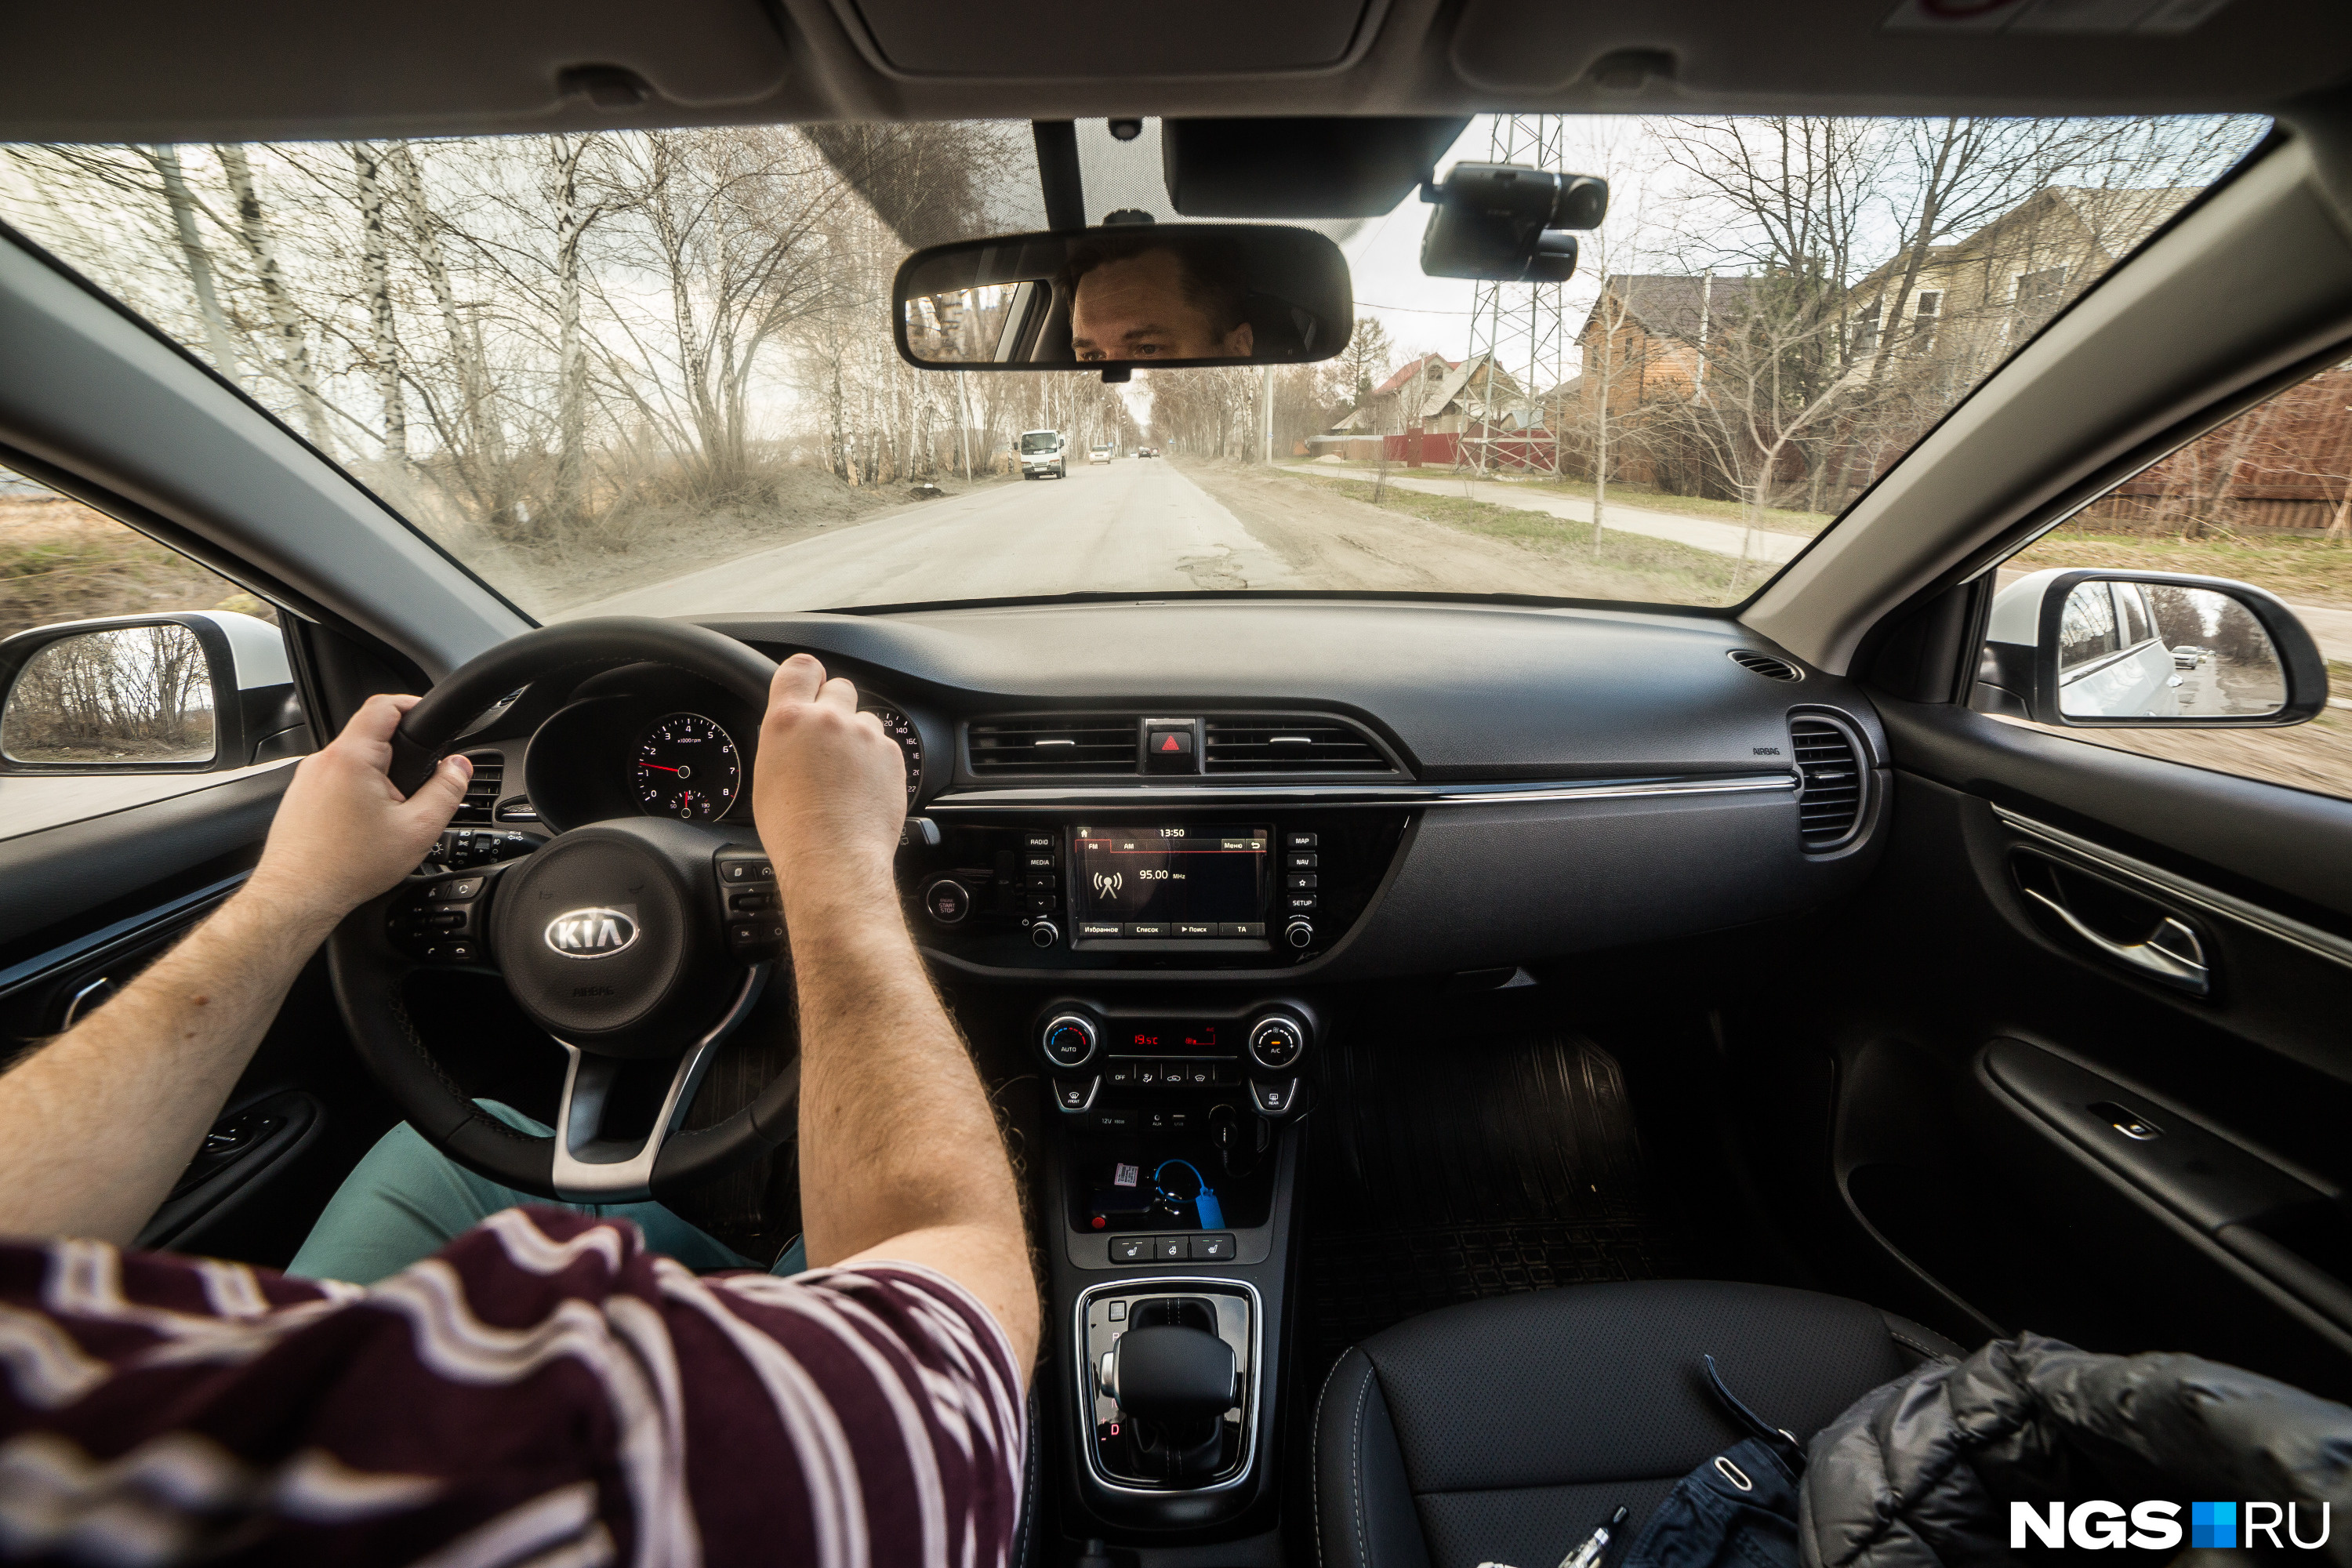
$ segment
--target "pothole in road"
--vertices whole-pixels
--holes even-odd
[[[1201,589],[1231,591],[1247,589],[1248,582],[1234,563],[1232,547],[1216,543],[1204,552],[1198,552],[1178,557],[1177,567],[1192,578],[1194,587]]]

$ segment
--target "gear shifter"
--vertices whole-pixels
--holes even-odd
[[[1119,1337],[1114,1349],[1106,1390],[1137,1424],[1135,1457],[1171,1479],[1209,1474],[1220,1468],[1224,1458],[1224,1412],[1239,1402],[1241,1394],[1234,1349],[1223,1338],[1188,1321],[1181,1308],[1206,1305],[1182,1300],[1139,1303],[1141,1309],[1164,1308],[1163,1321],[1132,1329]]]

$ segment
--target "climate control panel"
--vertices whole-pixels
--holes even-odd
[[[1150,1010],[1090,1000],[1061,999],[1039,1011],[1034,1035],[1058,1110],[1112,1129],[1127,1126],[1138,1111],[1155,1119],[1150,1125],[1181,1127],[1200,1103],[1244,1098],[1259,1116],[1276,1120],[1301,1110],[1301,1068],[1315,1038],[1316,1016],[1306,1005],[1283,998],[1219,1011]]]

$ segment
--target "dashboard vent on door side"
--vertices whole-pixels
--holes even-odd
[[[1304,720],[1276,715],[1208,719],[1204,742],[1204,771],[1211,773],[1392,773],[1396,771],[1376,743],[1352,725],[1324,718]]]
[[[1839,847],[1853,839],[1861,823],[1864,782],[1863,767],[1854,741],[1843,728],[1823,718],[1798,717],[1790,721],[1794,759],[1802,781],[1799,794],[1800,837],[1806,851],[1820,852]]]
[[[967,732],[971,771],[976,778],[1054,774],[1133,774],[1139,771],[1139,726],[1136,719],[1126,714],[997,719],[971,722]]]
[[[1757,651],[1746,649],[1731,649],[1727,656],[1734,662],[1753,672],[1776,680],[1793,682],[1802,679],[1801,671],[1786,661]]]
[[[451,821],[462,824],[489,824],[493,819],[493,811],[501,793],[503,775],[503,757],[500,752],[492,750],[465,752],[473,768],[463,801]]]

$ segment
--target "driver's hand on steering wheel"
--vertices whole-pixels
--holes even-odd
[[[846,898],[863,908],[896,910],[890,869],[907,810],[904,757],[874,716],[857,710],[856,687],[846,679],[827,679],[821,662],[808,654],[796,654],[782,663],[772,681],[755,768],[753,800],[757,824],[787,902]]]
[[[322,934],[353,909],[394,886],[417,867],[463,801],[472,765],[462,756],[446,757],[415,794],[404,799],[389,779],[394,730],[418,697],[380,694],[370,698],[332,742],[299,763],[276,814],[261,858],[247,888],[279,913],[316,926]]]

